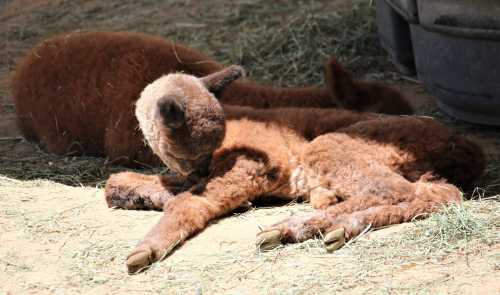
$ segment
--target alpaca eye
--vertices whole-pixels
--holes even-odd
[[[164,121],[167,126],[174,129],[180,127],[184,124],[185,118],[185,114],[184,109],[182,105],[176,101],[171,99],[163,99],[158,102],[158,108],[161,115]]]

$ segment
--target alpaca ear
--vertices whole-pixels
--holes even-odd
[[[176,100],[168,97],[164,97],[157,102],[158,115],[160,115],[163,120],[164,124],[171,129],[175,129],[180,127],[184,124],[185,120],[185,109],[183,105]]]
[[[357,89],[354,81],[349,73],[339,64],[335,58],[331,57],[325,65],[325,78],[328,90],[333,98],[337,100],[344,106],[352,107],[357,105],[358,101]]]
[[[221,90],[230,83],[239,78],[245,75],[244,69],[240,66],[236,65],[232,65],[221,70],[201,78],[200,79],[207,89],[212,92],[217,92]]]

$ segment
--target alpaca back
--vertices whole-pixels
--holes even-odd
[[[133,130],[138,126],[134,116],[134,104],[143,88],[163,74],[178,71],[187,71],[195,75],[202,75],[218,70],[220,66],[196,51],[158,38],[134,33],[83,32],[60,35],[44,41],[30,51],[19,64],[17,70],[13,76],[11,85],[20,129],[27,139],[45,143],[51,152],[61,153],[67,150],[69,142],[77,142],[87,154],[102,154],[105,141],[105,132],[115,126],[111,122],[122,128]],[[199,63],[205,59],[207,63]]]

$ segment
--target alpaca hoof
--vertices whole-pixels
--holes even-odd
[[[256,244],[258,248],[262,251],[268,251],[274,249],[279,246],[282,245],[281,240],[282,236],[281,231],[277,230],[270,230],[272,231],[263,232],[259,234],[258,233]]]
[[[328,233],[324,238],[324,243],[325,247],[328,252],[332,252],[337,250],[342,247],[345,243],[345,233],[344,228],[340,228]]]
[[[147,250],[141,249],[142,250],[135,251],[127,257],[127,259],[126,263],[129,274],[135,274],[145,269],[151,265],[153,261],[152,257],[152,253],[151,250]]]

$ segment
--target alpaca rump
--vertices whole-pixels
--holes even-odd
[[[170,178],[163,176],[148,176],[128,172],[111,175],[106,184],[105,193],[108,206],[126,209],[163,209],[164,215],[126,259],[129,273],[134,273],[163,258],[184,241],[206,227],[212,220],[225,216],[241,206],[258,199],[278,197],[287,200],[304,199],[317,209],[311,216],[289,218],[267,228],[257,236],[257,245],[262,249],[270,249],[285,243],[295,243],[322,235],[327,250],[335,250],[370,226],[375,228],[408,221],[418,216],[436,211],[444,204],[461,202],[461,193],[457,186],[468,187],[481,173],[484,167],[483,153],[475,144],[453,134],[441,124],[429,118],[391,116],[330,109],[293,108],[257,110],[246,107],[226,106],[235,116],[227,115],[225,120],[212,119],[210,126],[224,131],[225,137],[206,137],[207,145],[214,148],[207,176],[189,177],[182,188],[182,178]],[[137,105],[136,113],[146,138],[161,138],[157,141],[148,139],[153,151],[182,175],[186,175],[195,170],[196,163],[182,160],[198,153],[189,147],[200,138],[186,136],[185,129],[192,125],[189,107],[181,108],[176,106],[203,102],[211,105],[217,102],[197,77],[176,73],[152,84],[153,88],[164,90],[159,99],[147,97]],[[314,124],[319,115],[329,119]],[[178,97],[179,88],[183,89],[184,96]],[[166,115],[161,109],[173,110]],[[174,165],[175,160],[185,164]]]
[[[62,154],[70,152],[109,157],[110,161],[131,165],[142,163],[149,165],[158,165],[160,161],[142,141],[142,136],[137,127],[138,123],[134,115],[134,105],[143,89],[153,81],[168,73],[182,72],[197,76],[205,76],[223,69],[221,65],[194,49],[156,37],[136,33],[120,32],[75,32],[61,35],[45,40],[28,52],[25,58],[20,61],[12,78],[11,85],[20,131],[29,140],[41,143],[50,153]],[[214,86],[212,90],[223,104],[244,105],[259,108],[267,108],[283,106],[312,107],[331,107],[344,106],[352,109],[401,114],[413,112],[401,93],[387,86],[375,83],[355,80],[332,58],[325,66],[327,87],[280,88],[260,85],[251,81],[236,81],[226,87]]]

